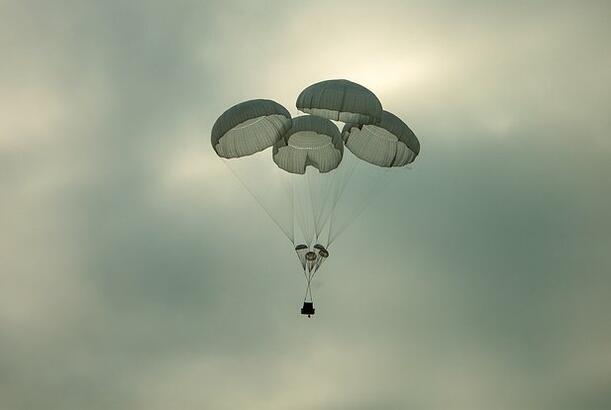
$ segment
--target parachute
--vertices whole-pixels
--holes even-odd
[[[368,89],[356,83],[342,79],[340,80],[328,80],[319,82],[309,86],[301,92],[297,99],[296,106],[300,111],[332,120],[365,124],[379,122],[382,110],[382,106],[378,98]]]
[[[317,169],[321,173],[326,173],[338,167],[342,158],[344,146],[338,128],[330,121],[319,117],[307,115],[295,118],[286,134],[275,143],[273,149],[273,161],[281,168],[289,173],[304,174],[307,165]]]
[[[304,275],[306,287],[301,313],[310,317],[315,313],[312,294],[312,281],[330,255],[329,248],[335,240],[365,208],[382,188],[390,172],[407,168],[420,153],[420,144],[414,133],[400,118],[382,109],[382,105],[373,92],[356,83],[342,79],[321,81],[304,89],[297,98],[296,108],[306,114],[292,118],[288,110],[277,102],[265,99],[250,100],[232,106],[219,117],[212,128],[211,141],[214,150],[280,229],[291,243]],[[344,123],[341,131],[333,121]]]
[[[420,150],[420,144],[414,133],[403,121],[393,114],[383,110],[380,123],[373,125],[366,125],[355,123],[346,123],[342,131],[342,138],[347,148],[357,157],[374,165],[385,167],[397,167],[406,165],[414,161]]]
[[[233,106],[221,115],[214,124],[211,137],[212,146],[219,156],[225,158],[238,158],[259,152],[273,145],[285,132],[291,124],[291,116],[287,109],[272,100],[257,99],[243,102]]]

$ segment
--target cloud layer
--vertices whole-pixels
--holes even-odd
[[[611,105],[608,5],[603,2],[521,2],[498,6],[488,2],[215,2],[8,2],[0,6],[0,243],[0,406],[4,409],[428,409],[606,409],[611,407],[611,327],[609,323],[611,219],[609,116]],[[208,140],[214,119],[228,106],[248,98],[274,98],[295,113],[294,97],[311,82],[338,76],[356,81],[375,91],[387,109],[406,119],[423,144],[415,169],[395,179],[383,195],[336,243],[317,288],[317,320],[301,320],[297,312],[303,284],[289,244],[213,153]]]

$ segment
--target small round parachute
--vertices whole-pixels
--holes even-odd
[[[315,249],[318,254],[319,257],[322,258],[326,258],[329,256],[329,252],[327,251],[323,245],[319,244],[315,244],[313,248]]]
[[[297,99],[296,106],[302,112],[337,121],[364,124],[377,123],[381,118],[382,106],[375,94],[366,88],[356,83],[343,79],[321,81],[309,86],[301,92]]]
[[[233,106],[223,113],[214,124],[211,134],[211,142],[214,149],[219,156],[225,158],[236,158],[254,154],[272,146],[277,140],[281,138],[291,125],[291,115],[283,106],[271,100],[257,99],[243,102]]]
[[[282,169],[293,174],[304,174],[308,165],[317,169],[321,173],[326,173],[338,167],[343,155],[343,143],[338,128],[330,120],[310,115],[293,118],[291,128],[274,144],[273,153],[273,161]]]
[[[311,262],[315,261],[317,256],[316,257],[316,253],[312,251],[310,251],[305,254],[306,261]]]
[[[420,150],[420,145],[418,139],[412,131],[400,118],[389,112],[383,110],[380,123],[373,125],[362,125],[354,123],[346,123],[342,131],[342,137],[347,148],[357,157],[372,164],[382,167],[401,167],[414,161]]]

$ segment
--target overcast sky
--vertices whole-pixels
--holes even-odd
[[[611,406],[611,47],[611,7],[608,2],[254,1],[4,1],[0,1],[0,408],[8,410],[330,409],[533,410],[608,410]],[[297,314],[304,286],[289,243],[212,151],[209,134],[215,119],[230,105],[251,98],[273,98],[295,113],[295,96],[312,82],[345,77],[374,90],[387,109],[406,119],[423,145],[415,168],[392,181],[383,200],[376,201],[337,242],[316,287],[317,315],[311,321]]]

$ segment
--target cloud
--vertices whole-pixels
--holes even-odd
[[[607,408],[611,330],[606,325],[611,194],[608,189],[609,71],[605,3],[459,4],[452,2],[332,2],[213,2],[55,3],[5,2],[0,20],[0,222],[0,407],[37,409],[245,408],[286,409],[401,408],[486,409]],[[295,113],[294,98],[311,81],[344,76],[370,87],[390,110],[407,119],[424,146],[414,169],[396,176],[380,198],[335,243],[315,289],[317,316],[308,322],[298,316],[303,286],[291,246],[209,148],[209,132],[216,117],[232,104],[252,97],[274,98]]]

